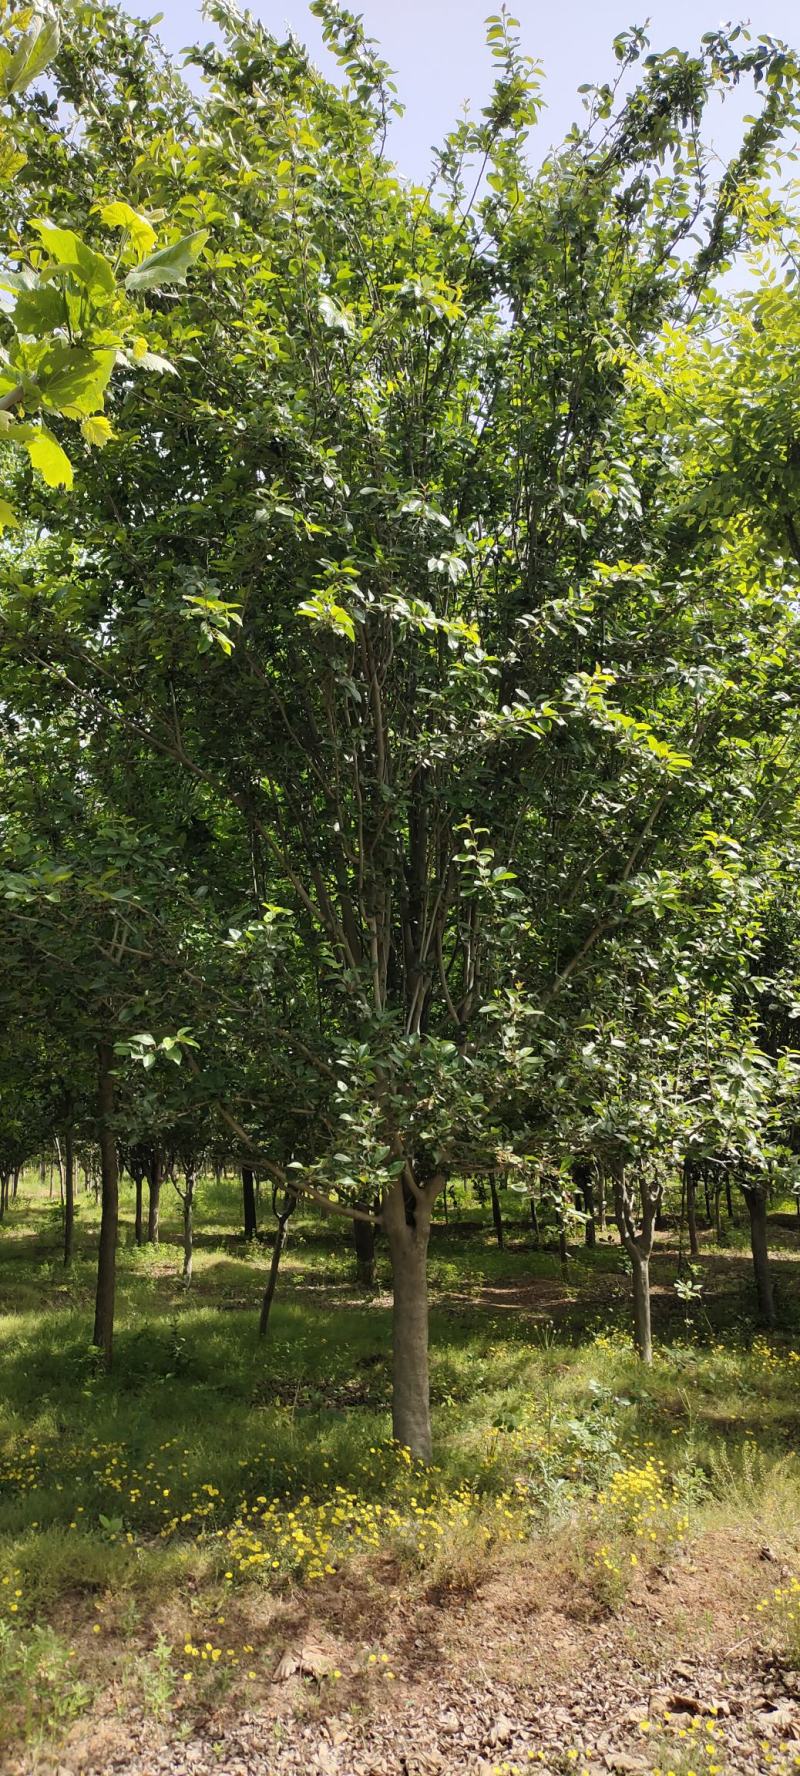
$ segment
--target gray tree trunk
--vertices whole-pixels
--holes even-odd
[[[185,1188],[182,1194],[183,1210],[183,1260],[182,1275],[184,1283],[188,1286],[191,1282],[193,1271],[193,1218],[194,1176],[188,1172],[185,1176]]]
[[[112,1073],[113,1053],[110,1043],[101,1043],[99,1047],[98,1108],[97,1115],[101,1165],[102,1208],[98,1258],[96,1305],[93,1341],[102,1351],[106,1367],[111,1368],[113,1341],[118,1223],[118,1164],[113,1126],[114,1088]]]
[[[652,1363],[652,1345],[650,1295],[649,1261],[638,1255],[632,1256],[634,1312],[634,1345],[641,1360],[648,1365]]]
[[[699,1244],[696,1211],[696,1178],[693,1165],[688,1164],[686,1175],[686,1198],[687,1220],[690,1256],[696,1258],[699,1254]]]
[[[75,1171],[73,1139],[72,1127],[68,1126],[65,1131],[64,1158],[65,1191],[64,1200],[64,1266],[69,1267],[72,1261],[74,1224],[74,1193]]]
[[[756,1187],[744,1190],[750,1218],[750,1232],[759,1322],[769,1329],[775,1325],[775,1303],[768,1248],[766,1191],[762,1188]]]
[[[397,1179],[386,1201],[383,1217],[387,1235],[393,1278],[393,1434],[397,1442],[411,1451],[412,1455],[425,1462],[430,1461],[432,1452],[428,1358],[428,1317],[427,1260],[432,1200],[418,1201],[408,1196],[401,1179]]]

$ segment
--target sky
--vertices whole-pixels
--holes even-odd
[[[485,44],[485,17],[499,10],[499,0],[347,0],[351,10],[363,12],[367,33],[378,40],[384,57],[396,71],[398,95],[406,107],[405,116],[393,125],[392,152],[404,176],[424,181],[430,167],[430,146],[441,139],[468,101],[472,114],[478,114],[491,86],[491,63]],[[546,107],[537,134],[542,154],[583,114],[577,88],[582,82],[602,82],[616,71],[611,42],[619,31],[649,19],[652,48],[696,48],[703,32],[716,28],[726,15],[708,0],[584,0],[515,0],[510,9],[519,20],[523,48],[543,64]],[[330,68],[318,25],[303,0],[256,0],[250,9],[279,37],[290,27],[308,46],[321,67]],[[800,48],[800,0],[758,0],[758,6],[733,14],[738,22],[747,22],[755,35],[767,33]],[[166,47],[175,52],[192,41],[206,41],[210,34],[193,0],[161,0],[162,19],[157,32]],[[751,107],[752,95],[736,94],[716,109],[709,132],[721,158],[728,158],[736,149],[743,114]],[[141,3],[129,9],[145,12]]]

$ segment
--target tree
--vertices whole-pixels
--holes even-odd
[[[664,450],[654,380],[670,336],[715,325],[714,280],[756,224],[737,192],[756,188],[796,107],[797,65],[779,45],[712,33],[697,56],[646,57],[638,85],[624,86],[647,44],[641,31],[617,40],[621,86],[589,92],[587,125],[534,171],[525,146],[539,104],[536,74],[505,19],[488,30],[497,81],[485,114],[447,137],[428,191],[407,186],[385,159],[389,73],[351,15],[322,0],[315,8],[345,74],[341,88],[322,79],[294,40],[282,45],[224,3],[209,8],[223,41],[195,54],[205,87],[192,101],[139,28],[107,9],[77,21],[53,71],[58,95],[81,116],[80,176],[66,181],[59,115],[44,142],[37,108],[21,107],[29,214],[46,184],[63,223],[97,252],[111,205],[177,218],[165,261],[127,227],[120,262],[129,290],[143,289],[149,345],[177,374],[139,377],[134,352],[105,394],[114,438],[84,461],[70,505],[37,489],[2,619],[2,673],[31,708],[66,726],[90,791],[79,820],[136,837],[113,877],[127,920],[125,946],[103,934],[102,1002],[128,1055],[192,1033],[191,1073],[237,1142],[237,1161],[258,1167],[285,1200],[298,1192],[368,1225],[377,1196],[394,1280],[394,1433],[420,1457],[430,1455],[426,1266],[433,1206],[454,1169],[494,1172],[499,1155],[531,1153],[533,1119],[554,1130],[559,1080],[578,1073],[594,1004],[606,1020],[621,979],[630,1016],[654,1016],[665,1065],[673,1055],[649,981],[648,934],[680,887],[680,861],[713,820],[719,760],[726,810],[741,784],[735,740],[756,721],[766,749],[787,726],[767,661],[793,619],[769,535],[740,537],[728,522],[693,528]],[[716,179],[698,144],[708,98],[751,76],[765,96],[735,164]],[[132,132],[124,84],[134,78],[154,121],[144,148]],[[652,1154],[655,1109],[636,1096],[633,1152]],[[638,1090],[653,1082],[641,1029],[628,1050]],[[263,1112],[288,1079],[295,1097],[274,1133]],[[170,293],[200,244],[204,260],[176,303]],[[680,1127],[680,1089],[670,1082],[657,1097]],[[79,840],[87,894],[101,858]],[[253,1052],[240,1092],[229,1063]],[[145,973],[156,997],[143,1028]],[[263,958],[264,987],[245,997]]]

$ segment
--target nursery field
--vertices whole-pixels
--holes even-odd
[[[615,1231],[569,1251],[566,1273],[556,1251],[535,1251],[517,1199],[502,1194],[506,1246],[498,1250],[488,1209],[460,1185],[431,1235],[432,1389],[436,1462],[425,1468],[390,1441],[388,1265],[379,1241],[376,1290],[358,1290],[348,1247],[306,1214],[293,1222],[266,1341],[257,1337],[258,1302],[269,1265],[271,1238],[244,1244],[234,1180],[202,1180],[192,1287],[182,1285],[179,1219],[164,1200],[159,1246],[133,1244],[133,1201],[123,1189],[116,1358],[109,1375],[90,1344],[97,1211],[91,1193],[78,1196],[75,1263],[65,1274],[60,1253],[61,1208],[35,1170],[24,1174],[0,1238],[0,1761],[5,1775],[27,1772],[385,1773],[608,1770],[703,1776],[800,1767],[800,1408],[800,1241],[791,1204],[770,1219],[779,1327],[769,1338],[753,1332],[752,1270],[742,1228],[723,1221],[723,1244],[701,1231],[701,1259],[679,1268],[675,1225],[658,1235],[653,1265],[654,1364],[648,1372],[630,1349],[630,1282]]]

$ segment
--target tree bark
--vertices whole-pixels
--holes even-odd
[[[64,1139],[64,1235],[63,1258],[65,1269],[71,1265],[73,1253],[74,1219],[74,1194],[75,1172],[73,1133],[71,1126],[66,1127]]]
[[[277,1214],[277,1224],[269,1275],[262,1301],[259,1323],[259,1336],[264,1337],[267,1332],[270,1314],[276,1288],[280,1262],[286,1239],[288,1221],[297,1200],[295,1194],[288,1192],[283,1211]]]
[[[358,1284],[364,1289],[373,1289],[375,1281],[375,1236],[376,1230],[374,1224],[364,1221],[354,1220],[352,1224],[356,1261],[356,1275]],[[367,1208],[368,1204],[362,1203],[357,1206]]]
[[[699,1244],[696,1211],[696,1178],[695,1169],[691,1161],[686,1161],[686,1206],[690,1256],[694,1258],[699,1256]]]
[[[135,1201],[135,1242],[137,1247],[141,1247],[143,1243],[143,1175],[140,1164],[134,1169]]]
[[[99,1244],[95,1318],[93,1341],[102,1351],[106,1368],[111,1368],[114,1322],[116,1254],[118,1228],[118,1172],[116,1146],[113,1126],[114,1086],[112,1074],[113,1052],[110,1043],[102,1042],[98,1050],[98,1090],[97,1113],[101,1168],[101,1223]]]
[[[257,1237],[257,1221],[254,1172],[252,1168],[247,1166],[241,1166],[244,1236],[249,1242]]]
[[[566,1230],[562,1222],[559,1229],[559,1255],[562,1278],[565,1282],[569,1280],[569,1257]]]
[[[387,1235],[393,1278],[393,1433],[395,1440],[423,1462],[430,1461],[432,1453],[428,1359],[428,1318],[427,1261],[432,1203],[436,1191],[431,1185],[431,1199],[418,1200],[404,1188],[403,1178],[397,1178],[387,1197],[383,1217]]]
[[[774,1295],[768,1250],[766,1193],[764,1188],[756,1186],[743,1189],[750,1219],[750,1233],[759,1321],[766,1329],[775,1325],[775,1310]]]
[[[584,1240],[586,1247],[594,1247],[596,1240],[596,1233],[594,1219],[593,1169],[591,1163],[582,1158],[573,1162],[572,1169],[573,1180],[576,1188],[576,1207],[584,1217]]]
[[[489,1178],[493,1224],[498,1246],[501,1251],[504,1245],[504,1232],[501,1207],[495,1177],[492,1172]]]
[[[641,1231],[637,1233],[637,1220],[634,1197],[626,1180],[624,1169],[621,1165],[613,1173],[615,1215],[622,1243],[631,1260],[633,1283],[634,1331],[634,1346],[642,1361],[649,1366],[652,1362],[652,1349],[649,1262],[653,1246],[654,1223],[658,1204],[658,1193],[651,1193],[644,1176],[640,1174],[639,1189],[641,1216]]]
[[[183,1217],[183,1257],[182,1278],[187,1287],[191,1283],[193,1271],[193,1208],[195,1177],[193,1172],[187,1171],[185,1175],[185,1187],[182,1193]]]
[[[583,1186],[583,1205],[586,1218],[585,1225],[585,1246],[590,1249],[596,1246],[596,1231],[594,1207],[594,1184],[591,1174],[588,1174]]]
[[[156,1146],[151,1152],[148,1173],[148,1224],[147,1239],[149,1243],[159,1244],[159,1218],[162,1177],[162,1163],[160,1151]]]
[[[652,1362],[652,1346],[649,1269],[649,1261],[637,1253],[632,1255],[634,1311],[634,1345],[641,1360],[649,1366]]]
[[[540,1245],[540,1231],[537,1206],[535,1196],[532,1192],[529,1197],[529,1209],[534,1248],[539,1251]]]

